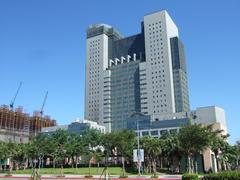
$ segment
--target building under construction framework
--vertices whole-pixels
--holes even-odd
[[[2,105],[0,108],[0,140],[6,141],[13,140],[11,141],[22,142],[27,142],[29,138],[31,138],[37,134],[41,132],[42,127],[56,126],[56,121],[51,119],[47,116],[42,117],[40,112],[36,111],[34,112],[32,116],[28,114],[23,111],[23,107],[19,107],[14,110],[10,108],[6,105]]]

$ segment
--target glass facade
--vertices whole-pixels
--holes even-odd
[[[171,48],[172,63],[173,73],[174,90],[175,100],[175,106],[176,112],[188,112],[190,109],[189,100],[188,87],[187,74],[185,58],[184,51],[184,47],[182,43],[179,39],[178,37],[170,38]]]
[[[132,61],[132,62],[120,64],[111,67],[111,79],[110,77],[111,85],[111,93],[110,97],[111,101],[111,112],[112,130],[114,131],[127,128],[127,123],[126,119],[134,112],[139,112],[140,110],[140,93],[139,70],[139,65],[140,61]]]
[[[117,58],[121,59],[122,56],[125,57],[128,55],[132,55],[131,56],[135,53],[136,54],[136,58],[142,61],[145,60],[145,50],[144,35],[145,34],[141,33],[139,34],[122,39],[117,40],[113,42],[113,51],[112,58]]]
[[[129,130],[133,130],[136,131],[137,129],[137,124],[138,122],[139,130],[145,132],[146,135],[146,131],[151,133],[149,134],[153,136],[158,134],[157,132],[159,131],[161,135],[167,132],[173,133],[178,131],[176,129],[181,127],[190,123],[189,119],[188,118],[176,119],[165,120],[157,121],[152,121],[150,115],[145,115],[141,116],[138,115],[130,117],[127,120],[127,127]],[[168,130],[169,128],[169,132]]]

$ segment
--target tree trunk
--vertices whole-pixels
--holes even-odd
[[[28,159],[26,159],[25,162],[24,167],[24,171],[28,166]]]
[[[63,163],[61,163],[61,176],[64,176],[63,169]]]
[[[163,166],[163,158],[161,156],[160,161],[160,167],[162,170]]]
[[[5,162],[4,167],[4,172],[5,172],[7,168],[7,164]]]
[[[90,157],[89,164],[89,176],[91,176],[91,170],[90,172],[91,164],[91,159]]]
[[[53,158],[53,170],[55,173],[55,158]]]
[[[123,156],[122,157],[122,164],[123,172],[123,176],[125,176],[125,160]]]
[[[178,156],[174,156],[172,160],[173,168],[173,172],[175,173],[179,173],[179,157]]]
[[[236,170],[239,170],[239,158],[237,156],[236,163]]]
[[[191,173],[194,173],[194,159],[195,158],[191,157]]]
[[[75,167],[77,171],[78,166],[77,168],[78,162],[78,158],[77,156],[75,162]]]
[[[12,168],[12,162],[10,158],[9,160],[9,173],[12,174],[12,170],[13,166]]]
[[[100,163],[99,162],[97,163],[98,167],[98,175],[99,173],[99,169]]]
[[[153,172],[155,176],[156,174],[156,161],[154,159],[152,162]]]
[[[191,171],[191,159],[189,155],[187,156],[188,160],[187,167],[187,172],[190,173],[191,173],[192,169]]]
[[[71,167],[74,168],[75,160],[74,161],[74,156],[71,156]]]
[[[197,161],[197,157],[195,157],[195,173],[198,173],[198,166]]]

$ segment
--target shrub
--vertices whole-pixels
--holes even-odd
[[[156,174],[155,174],[151,176],[151,178],[156,179],[158,179],[160,177]]]
[[[198,174],[183,174],[182,176],[182,180],[198,180],[199,178],[198,179]]]
[[[85,178],[93,178],[93,176],[91,175],[86,175]]]
[[[128,176],[126,175],[120,175],[119,178],[128,178]]]
[[[204,180],[240,180],[240,172],[238,171],[227,171],[229,172],[224,172],[214,173],[206,175],[204,175]]]
[[[7,173],[7,174],[4,175],[6,176],[12,176],[12,174],[11,173]]]

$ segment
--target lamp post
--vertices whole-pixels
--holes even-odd
[[[140,170],[141,166],[140,151],[140,136],[139,125],[139,121],[137,121],[137,129],[138,133],[137,140],[138,147],[137,148],[138,164],[138,174],[140,177],[141,173],[140,171],[141,169]]]
[[[141,156],[140,151],[140,133],[139,124],[139,120],[136,120],[137,130],[137,153],[138,167],[138,173],[139,177],[141,174],[141,158],[140,154]],[[139,112],[133,112],[131,116],[133,117],[134,115],[145,116],[143,113]]]
[[[108,172],[108,157],[109,153],[108,155],[108,149],[106,149],[105,152],[106,152],[105,159],[105,167],[103,171],[105,178],[105,180],[108,180],[109,179],[108,175],[109,177]],[[113,122],[112,121],[103,121],[104,124],[108,124]],[[104,172],[105,170],[105,174]]]

